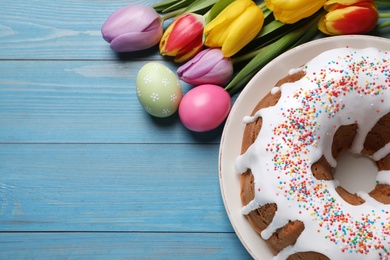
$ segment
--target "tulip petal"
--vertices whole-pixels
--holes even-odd
[[[274,13],[275,19],[280,21],[284,23],[291,24],[295,23],[300,20],[304,18],[308,17],[312,15],[322,8],[324,3],[327,1],[325,0],[322,0],[318,1],[310,1],[310,4],[300,5],[302,6],[288,4],[288,5],[279,6],[275,6],[274,9]],[[300,1],[286,1],[289,2],[300,2]],[[306,1],[302,1],[301,2],[305,2]]]
[[[150,27],[151,21],[158,21],[158,26],[162,26],[162,19],[154,9],[150,7],[142,5],[130,5],[122,8],[116,11],[111,14],[103,25],[101,31],[104,39],[109,42],[120,35],[130,32],[143,31]]]
[[[334,34],[330,32],[329,32],[327,28],[326,19],[326,15],[322,16],[324,17],[321,17],[318,23],[318,29],[325,34],[330,35]]]
[[[350,34],[365,33],[371,31],[375,26],[377,22],[378,18],[378,13],[375,6],[370,5],[369,7],[359,6],[353,5],[355,6],[349,6],[339,9],[334,10],[328,13],[325,17],[324,21],[326,29],[322,32],[335,35],[342,34]],[[321,24],[321,28],[323,29],[323,24]]]
[[[227,84],[230,80],[233,74],[233,66],[231,62],[225,59],[223,59],[218,62],[211,70],[196,82],[196,85],[204,84],[206,83],[220,85],[222,86]]]
[[[181,74],[180,79],[189,84],[195,85],[208,84],[224,85],[228,83],[231,78],[233,74],[233,66],[231,62],[225,59],[218,62],[211,68],[207,71],[201,71],[204,73],[195,70],[197,68],[191,68],[191,71],[185,72]]]
[[[169,35],[173,28],[173,26],[168,26],[168,27],[163,34],[160,40],[159,46],[160,52],[162,55],[166,55],[167,51],[166,52],[167,39]]]
[[[324,5],[325,10],[328,10],[329,7],[333,5],[340,5],[349,6],[354,5],[358,3],[367,2],[372,2],[372,0],[328,0]]]
[[[196,63],[198,63],[202,58],[210,49],[205,49],[207,50],[203,50],[200,52],[194,57],[182,65],[177,69],[177,74],[180,79],[185,73],[187,73],[188,71],[192,71],[192,69]],[[199,77],[199,75],[194,75],[197,77]],[[202,67],[203,69],[203,66]]]
[[[266,6],[271,10],[272,10],[276,20],[280,21],[284,23],[291,24],[296,22],[304,18],[308,17],[312,15],[322,8],[326,1],[327,0],[320,0],[316,1],[308,0],[265,0]]]
[[[255,4],[250,0],[236,0],[229,5],[214,19],[210,23],[206,25],[204,29],[205,39],[205,45],[211,47],[218,47],[222,46],[228,36],[230,29],[229,27],[234,20],[243,13],[244,13],[247,7]]]
[[[204,57],[211,49],[206,49],[197,54],[196,56],[178,68],[177,72],[178,76],[180,79],[189,78],[198,78],[202,76],[210,71],[212,67],[212,63],[204,62],[203,56]]]
[[[168,53],[173,52],[179,46],[186,46],[190,43],[198,38],[198,41],[202,39],[203,27],[203,22],[199,21],[194,14],[189,15],[187,14],[181,17],[173,24],[172,29],[169,33],[169,38],[166,44],[165,51]]]
[[[194,58],[187,62],[185,64],[178,68],[177,73],[180,79],[189,84],[196,85],[207,84],[226,85],[231,78],[233,74],[233,65],[231,61],[223,56],[220,49],[206,49],[197,54]]]
[[[220,49],[208,49],[206,54],[202,56],[200,60],[202,62],[195,63],[193,66],[194,71],[200,71],[204,74],[209,73],[215,65],[218,62],[224,59],[225,59]]]
[[[181,50],[181,52],[176,55],[174,61],[177,62],[183,62],[187,61],[193,57],[203,49],[203,45],[200,41],[200,44],[189,45],[187,45],[192,47],[190,49],[190,47],[186,49]]]
[[[314,0],[316,1],[310,0],[266,0],[265,2],[267,7],[271,10],[274,10],[275,8],[280,9],[292,10],[296,9],[296,10],[307,7],[307,6],[316,5],[316,6],[321,5],[321,6],[326,2],[324,1],[320,1]]]
[[[191,58],[195,56],[199,51],[203,49],[203,39],[204,17],[196,14],[187,14],[187,13],[180,16],[173,21],[168,27],[164,33],[160,41],[160,53],[163,55],[171,56],[175,57],[174,62],[181,62],[186,61]]]
[[[177,72],[179,77],[185,73],[186,72],[188,72],[187,76],[193,78],[197,78],[202,76],[208,73],[214,66],[216,62],[216,61],[220,60],[224,58],[220,50],[216,49],[206,49],[198,54],[192,59],[186,63],[186,64],[179,68]]]
[[[240,49],[250,42],[260,31],[262,27],[264,20],[264,16],[261,10],[258,6],[254,5],[247,8],[244,14],[238,17],[231,25],[229,29],[229,34],[225,42],[222,47],[222,52],[225,57],[230,57],[237,53]]]
[[[112,49],[118,52],[130,52],[134,51],[143,50],[152,47],[158,43],[162,34],[162,27],[161,30],[157,30],[145,32],[136,32],[123,34],[117,37],[111,41],[110,46]]]

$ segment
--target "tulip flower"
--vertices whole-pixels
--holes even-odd
[[[151,7],[140,5],[133,5],[124,7],[112,13],[108,18],[101,28],[101,32],[105,40],[110,43],[110,47],[117,52],[129,52],[143,50],[152,47],[158,43],[163,33],[163,20],[157,12]]]
[[[160,53],[164,56],[170,56],[174,57],[174,62],[184,62],[192,58],[203,49],[202,36],[203,38],[203,31],[205,20],[203,16],[191,13],[185,13],[176,18],[168,27],[164,33],[160,41]]]
[[[282,0],[265,0],[266,6],[273,12],[275,19],[287,24],[292,24],[304,18],[310,17],[312,15],[322,8],[326,1],[327,0],[288,0],[290,1]]]
[[[189,84],[196,85],[209,84],[213,84],[223,86],[227,84],[231,78],[233,74],[233,65],[229,58],[224,57],[220,49],[205,49],[199,53],[193,58],[178,68],[177,73],[180,79]]]
[[[372,30],[376,26],[379,16],[377,8],[373,0],[333,0],[326,3],[324,7],[328,12],[319,22],[318,27],[324,33],[330,35],[353,34],[357,34],[366,33]]]
[[[260,7],[259,7],[251,0],[236,0],[229,5],[223,10],[212,21],[206,25],[204,30],[205,38],[205,45],[209,47],[217,48],[221,47],[222,52],[225,57],[229,57],[235,54],[255,37],[260,31],[264,22],[264,15]]]

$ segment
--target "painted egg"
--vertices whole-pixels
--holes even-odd
[[[208,131],[216,128],[226,119],[231,107],[231,98],[228,92],[221,87],[216,85],[206,84],[195,87],[185,94],[179,106],[179,116],[184,126],[193,131],[200,132]]]
[[[140,70],[137,76],[136,83],[136,88],[138,100],[145,110],[145,111],[154,116],[159,117],[167,117],[175,113],[177,110],[182,97],[182,89],[179,81],[175,74],[167,67],[162,64],[155,62],[151,62],[144,65]]]

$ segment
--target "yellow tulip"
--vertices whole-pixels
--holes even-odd
[[[211,22],[205,26],[204,31],[205,39],[204,43],[206,46],[215,48],[220,47],[222,52],[225,57],[229,57],[235,54],[255,37],[260,31],[264,22],[264,15],[261,9],[251,0],[236,0],[228,6],[215,18]]]
[[[274,13],[275,19],[287,24],[292,24],[304,18],[306,18],[312,15],[322,8],[326,1],[327,0],[265,0],[266,6]]]
[[[360,0],[328,0],[325,5],[324,8],[328,10],[329,6],[334,5],[332,4],[336,4],[347,5],[347,6],[357,4],[355,3],[363,2]]]

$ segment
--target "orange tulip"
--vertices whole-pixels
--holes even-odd
[[[353,34],[357,34],[366,33],[372,30],[376,26],[379,16],[377,8],[373,0],[330,0],[325,3],[324,8],[328,13],[319,21],[318,28],[324,33],[330,35]]]

